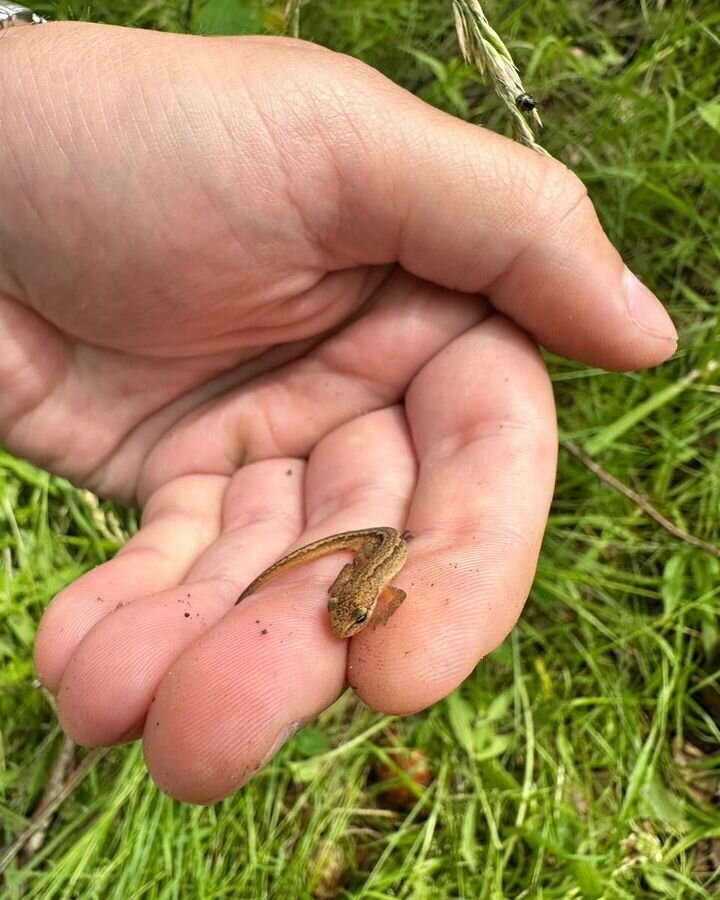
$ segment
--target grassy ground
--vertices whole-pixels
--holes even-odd
[[[2,897],[162,898],[321,897],[617,898],[715,896],[720,886],[720,830],[718,756],[720,696],[712,691],[720,664],[717,616],[720,559],[675,538],[563,451],[555,500],[536,584],[520,627],[451,698],[421,715],[391,723],[346,697],[288,745],[262,774],[240,794],[208,810],[183,807],[165,798],[148,782],[137,745],[94,756],[50,827],[44,847],[29,863],[17,858],[6,871]],[[708,365],[719,358],[717,301],[720,290],[720,96],[718,92],[720,13],[715,1],[626,3],[589,0],[493,1],[485,8],[513,51],[546,122],[545,146],[584,177],[610,234],[634,269],[665,299],[681,329],[678,357],[657,371],[617,376],[551,359],[563,436],[585,447],[601,464],[645,495],[679,526],[720,545],[720,388]],[[132,528],[132,519],[2,453],[0,460],[0,661],[0,842],[17,838],[37,804],[62,741],[52,710],[35,684],[31,656],[34,628],[54,591],[118,548],[118,527]],[[502,130],[506,120],[487,90],[458,60],[449,6],[437,0],[312,0],[303,12],[301,35],[362,57],[434,104]],[[45,14],[177,30],[271,31],[279,29],[282,7],[220,0],[202,3],[109,1],[34,5]],[[428,789],[390,796],[381,780],[404,768],[398,748],[418,748],[432,774]]]

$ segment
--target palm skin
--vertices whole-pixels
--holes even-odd
[[[552,492],[556,449],[552,392],[534,341],[585,361],[616,368],[657,364],[674,349],[674,329],[657,301],[631,280],[599,226],[581,185],[562,166],[427,107],[360,63],[301,42],[253,38],[211,40],[71,24],[20,30],[4,41],[0,69],[9,111],[0,126],[5,184],[0,221],[0,432],[11,449],[102,494],[143,507],[143,527],[114,560],[90,572],[53,600],[39,628],[35,657],[40,677],[57,695],[62,724],[77,741],[94,746],[143,737],[150,774],[175,797],[208,803],[243,784],[295,730],[332,702],[349,682],[366,703],[402,714],[423,708],[451,691],[511,629],[528,594]],[[408,526],[414,535],[409,562],[396,581],[409,598],[385,626],[339,642],[329,629],[325,592],[344,559],[323,559],[296,571],[234,607],[242,587],[288,549],[327,534],[377,525]],[[29,73],[22,83],[5,76],[16,67]]]

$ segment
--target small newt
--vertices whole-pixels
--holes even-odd
[[[407,557],[407,543],[411,536],[409,532],[402,533],[391,527],[378,527],[341,533],[318,540],[290,553],[269,567],[246,588],[236,601],[236,605],[267,582],[283,572],[316,558],[339,551],[356,551],[356,558],[344,566],[329,589],[330,599],[327,604],[333,630],[339,638],[348,638],[358,633],[369,623],[382,596],[385,605],[375,618],[384,624],[407,597],[405,592],[388,584],[405,564]]]

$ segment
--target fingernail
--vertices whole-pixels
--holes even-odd
[[[677,343],[677,333],[672,321],[660,302],[650,290],[626,267],[624,275],[624,290],[626,303],[630,316],[638,327],[652,336]]]

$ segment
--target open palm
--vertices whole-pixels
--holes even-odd
[[[54,599],[39,629],[36,654],[39,675],[58,695],[63,726],[79,742],[97,746],[143,736],[150,772],[161,787],[178,797],[202,802],[223,796],[245,782],[289,735],[333,701],[348,683],[377,709],[401,713],[423,708],[451,691],[512,628],[530,587],[552,491],[556,448],[552,391],[535,343],[610,368],[658,363],[674,348],[674,330],[658,302],[627,273],[599,226],[581,185],[562,166],[427,107],[363,65],[301,42],[265,39],[201,39],[69,24],[22,30],[5,41],[0,59],[7,108],[23,111],[2,120],[2,166],[8,187],[0,198],[0,430],[11,449],[101,494],[143,506],[143,527],[114,560],[88,573]],[[408,526],[414,535],[409,562],[396,581],[409,598],[386,625],[341,643],[329,629],[325,591],[343,561],[331,557],[301,568],[234,607],[241,588],[290,547],[334,532],[378,525]],[[34,78],[5,79],[5,66],[20,66]]]

